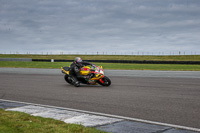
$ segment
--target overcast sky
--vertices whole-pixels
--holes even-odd
[[[34,53],[47,52],[57,53],[61,52],[68,53],[76,53],[80,52],[84,53],[101,52],[114,53],[133,53],[143,52],[156,53],[160,52],[169,53],[176,53],[179,51],[189,54],[194,53],[200,54],[200,0],[0,0],[0,52],[3,53],[17,52],[22,53],[30,52]]]

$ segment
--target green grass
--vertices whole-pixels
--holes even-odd
[[[105,133],[102,131],[98,130],[94,128],[90,128],[75,124],[67,124],[61,121],[56,120],[48,118],[46,118],[31,116],[31,115],[19,112],[15,112],[7,111],[0,109],[0,133],[43,133]]]
[[[141,60],[164,61],[200,61],[200,55],[186,55],[166,56],[146,56],[126,55],[32,55],[26,54],[28,55],[16,54],[18,55],[10,54],[0,54],[0,58],[23,58],[44,59],[65,59],[72,60],[76,57],[78,56],[82,58],[84,60]],[[200,71],[200,65],[192,65],[172,64],[135,64],[105,63],[93,63],[97,65],[101,65],[106,69],[113,69],[134,70],[163,70],[182,71]],[[58,68],[58,69],[62,66],[68,66],[72,63],[68,62],[53,62],[55,63],[47,62],[18,62],[0,61],[0,67],[4,67],[27,68]]]
[[[173,64],[135,64],[111,63],[93,63],[97,65],[102,65],[104,69],[110,69],[127,70],[162,70],[179,71],[200,71],[200,65],[191,65]],[[59,69],[63,66],[68,66],[72,63],[70,62],[24,62],[6,61],[0,61],[0,67],[4,67],[19,68],[52,68]]]
[[[64,59],[73,60],[76,56],[80,57],[84,60],[138,60],[142,61],[144,60],[161,61],[200,61],[200,55],[180,55],[162,56],[145,55],[141,56],[143,55],[32,55],[26,54],[28,55],[18,54],[0,54],[0,58],[24,58],[41,59]]]

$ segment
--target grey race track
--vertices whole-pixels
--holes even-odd
[[[154,121],[196,128],[200,128],[200,114],[199,116],[200,108],[200,72],[188,72],[158,71],[127,71],[107,70],[105,71],[112,81],[112,85],[109,87],[94,86],[82,85],[81,87],[77,88],[66,83],[63,78],[64,75],[57,69],[28,69],[0,68],[0,99],[4,99],[41,104],[57,106],[63,107],[110,114],[141,119]]]

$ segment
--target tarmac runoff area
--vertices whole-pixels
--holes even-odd
[[[0,98],[0,108],[11,111],[17,111],[24,112],[30,114],[34,116],[38,116],[52,118],[63,121],[67,123],[75,123],[90,127],[94,127],[101,130],[109,132],[118,133],[151,133],[155,132],[164,133],[195,133],[200,132],[200,128],[194,128],[176,125],[145,120],[119,116],[100,113],[84,111],[82,110],[77,110],[66,108],[51,106],[36,104],[5,100]],[[200,72],[192,71],[153,71],[123,70],[117,71],[119,70],[105,70],[105,74],[108,76],[117,76],[140,77],[155,77],[178,78],[196,78],[196,79],[200,78]],[[7,73],[30,74],[44,74],[44,75],[61,73],[61,69],[48,69],[26,68],[0,68],[0,73]]]
[[[161,123],[150,121],[125,117],[118,116],[100,113],[91,112],[79,110],[74,110],[74,109],[58,107],[45,105],[35,104],[8,100],[0,99],[0,108],[4,109],[8,111],[17,111],[26,113],[34,116],[38,116],[46,118],[52,118],[58,120],[65,121],[63,122],[68,123],[81,124],[87,127],[94,127],[100,130],[109,132],[118,133],[196,133],[200,132],[200,129],[181,126],[163,123]]]

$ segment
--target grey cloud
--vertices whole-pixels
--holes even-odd
[[[199,43],[200,27],[199,29],[200,19],[200,1],[194,0],[139,0],[141,1],[133,0],[100,0],[60,0],[56,1],[52,0],[31,0],[6,0],[8,1],[1,0],[0,3],[0,44],[3,51],[15,51],[16,48],[20,51],[31,51],[35,52],[40,51],[72,51],[76,52],[81,51],[85,52],[90,51],[99,51],[99,47],[94,47],[95,45],[99,45],[102,51],[124,52],[139,51],[150,52],[181,50],[195,50],[200,49]]]

